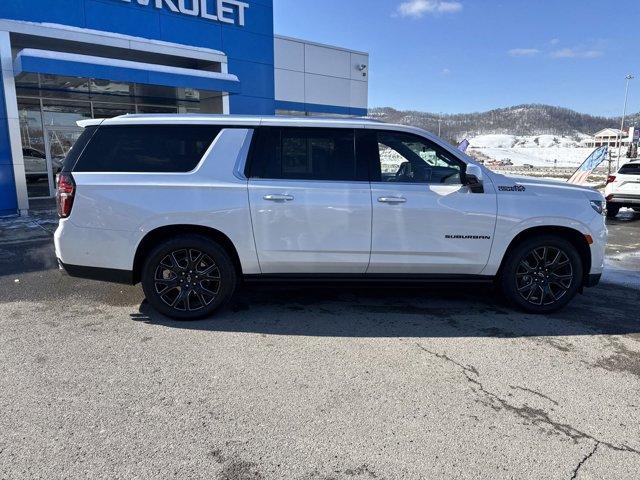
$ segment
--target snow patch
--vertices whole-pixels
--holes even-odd
[[[589,155],[594,149],[583,147],[581,141],[589,137],[580,133],[573,136],[547,135],[523,136],[500,134],[479,135],[471,139],[469,149],[478,151],[491,159],[501,161],[511,161],[516,167],[528,164],[537,167],[578,167]]]

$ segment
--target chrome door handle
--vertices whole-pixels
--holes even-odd
[[[280,202],[294,201],[294,197],[291,195],[273,194],[269,194],[271,195],[266,195],[262,198],[267,201]]]
[[[379,197],[377,201],[381,203],[396,204],[400,204],[405,203],[407,202],[406,198],[400,197]]]

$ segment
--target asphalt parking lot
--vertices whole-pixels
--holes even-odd
[[[511,478],[517,479],[638,478],[640,464],[640,216],[627,211],[610,224],[608,272],[603,283],[580,297],[563,312],[545,317],[522,314],[506,306],[490,288],[473,286],[394,288],[322,287],[292,288],[257,286],[243,288],[236,301],[216,318],[199,323],[177,323],[149,310],[140,289],[73,279],[58,273],[49,237],[0,243],[0,478],[7,479],[103,478],[318,479]]]

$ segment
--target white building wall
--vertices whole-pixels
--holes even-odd
[[[277,108],[284,110],[295,110],[332,113],[362,114],[368,107],[369,54],[287,37],[275,36],[275,94]]]

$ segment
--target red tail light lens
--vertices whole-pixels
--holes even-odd
[[[607,185],[611,183],[615,182],[616,178],[616,176],[614,175],[609,175],[607,179]]]
[[[70,173],[60,173],[58,176],[58,183],[56,196],[58,213],[61,218],[66,218],[70,215],[73,204],[76,186],[73,178]]]

